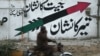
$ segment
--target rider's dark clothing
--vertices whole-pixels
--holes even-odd
[[[37,35],[37,48],[39,51],[42,51],[45,52],[45,54],[47,54],[47,55],[49,54],[50,55],[51,52],[52,52],[52,47],[48,46],[48,42],[56,42],[48,38],[47,38],[47,32],[46,29],[43,27],[43,28],[41,28],[41,31],[38,33],[38,35]],[[49,53],[47,54],[47,53]],[[46,55],[45,56],[46,56]]]

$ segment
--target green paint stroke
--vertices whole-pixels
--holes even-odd
[[[22,32],[20,32],[15,36],[22,34],[23,34],[31,30],[41,26],[44,24],[42,19],[40,20],[39,20],[27,25],[20,28],[15,29],[15,30],[20,31]]]

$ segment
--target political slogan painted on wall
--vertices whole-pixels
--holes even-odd
[[[73,4],[70,3],[71,1],[68,2],[68,0],[64,1],[65,0],[61,1],[63,0],[56,1],[46,0],[41,1],[37,0],[32,0],[29,2],[27,2],[24,8],[24,10],[20,11],[22,10],[20,10],[15,13],[13,13],[14,11],[13,9],[10,14],[12,16],[20,16],[22,14],[26,13],[27,17],[32,18],[28,20],[26,25],[22,26],[19,27],[14,30],[18,31],[20,32],[15,35],[17,36],[25,33],[29,33],[27,32],[31,31],[33,32],[37,30],[42,26],[44,25],[48,28],[48,32],[53,36],[53,35],[57,35],[58,33],[62,34],[66,34],[67,32],[67,35],[69,31],[73,32],[70,34],[72,34],[74,38],[75,37],[78,35],[85,36],[89,34],[87,30],[86,32],[87,27],[88,29],[91,23],[92,20],[93,19],[87,16],[84,16],[85,13],[84,12],[86,9],[87,8],[91,5],[91,2],[83,1],[75,1],[75,4],[72,0]],[[39,16],[34,16],[36,14]],[[55,22],[57,23],[52,23]],[[48,27],[49,25],[49,29]]]

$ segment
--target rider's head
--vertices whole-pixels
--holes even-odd
[[[40,31],[44,33],[48,32],[46,31],[46,27],[45,26],[41,26],[41,27]]]

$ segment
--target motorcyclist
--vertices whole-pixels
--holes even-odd
[[[37,48],[38,50],[43,52],[45,55],[43,56],[52,56],[53,52],[52,54],[53,49],[54,48],[50,46],[49,47],[48,42],[52,42],[56,43],[56,41],[48,38],[47,35],[47,31],[45,26],[42,26],[39,33],[38,32],[37,39]]]

